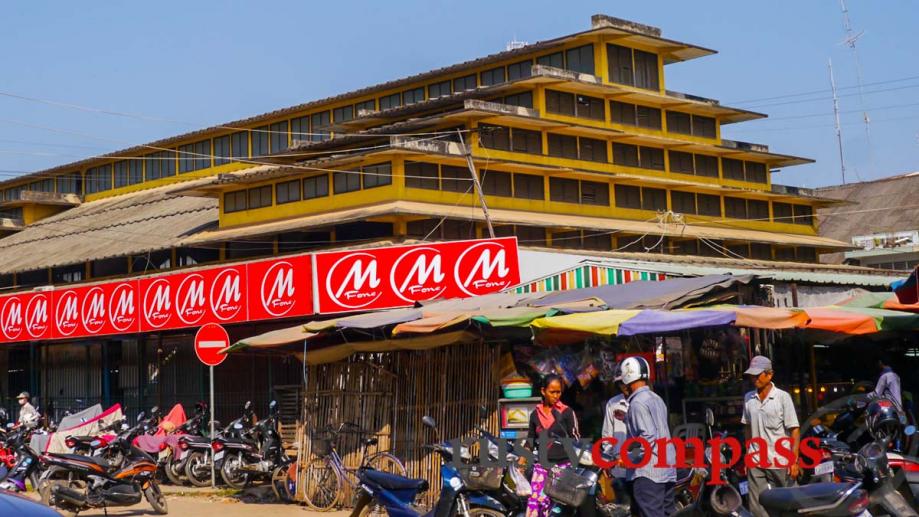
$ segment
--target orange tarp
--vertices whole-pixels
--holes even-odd
[[[810,319],[804,328],[824,330],[849,334],[866,334],[879,332],[875,318],[868,315],[831,308],[807,308],[805,310]]]
[[[731,308],[736,314],[735,326],[777,330],[784,329],[801,328],[806,326],[810,318],[804,311],[797,309],[791,309],[767,307],[744,307],[740,306]]]

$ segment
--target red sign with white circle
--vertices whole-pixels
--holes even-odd
[[[228,333],[221,325],[213,323],[208,323],[201,327],[196,334],[194,342],[195,352],[200,361],[207,366],[216,366],[222,363],[226,358],[226,354],[218,353],[223,349],[227,348],[230,344]]]

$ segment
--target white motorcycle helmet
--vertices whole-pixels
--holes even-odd
[[[650,368],[647,361],[643,357],[637,356],[627,358],[620,363],[620,373],[622,382],[628,385],[638,380],[648,380],[650,377]]]
[[[20,424],[27,429],[36,429],[40,422],[40,416],[35,413],[31,413],[23,416],[20,420]]]

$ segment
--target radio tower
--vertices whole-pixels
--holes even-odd
[[[860,37],[864,35],[864,31],[860,31],[855,33],[850,22],[849,13],[846,5],[845,0],[840,0],[840,5],[843,16],[844,28],[846,36],[843,43],[851,49],[855,64],[856,69],[857,89],[860,106],[862,111],[866,142],[869,161],[870,173],[874,175],[873,145],[872,147],[870,128],[870,118],[865,106],[863,95],[862,78],[862,72],[856,43]],[[856,167],[855,173],[859,180],[861,180]]]

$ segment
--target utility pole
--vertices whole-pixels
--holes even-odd
[[[463,147],[468,169],[471,175],[474,186],[479,199],[489,234],[490,238],[495,238],[495,234],[479,179],[476,171],[471,152],[471,146],[466,146],[461,130],[457,129],[460,143]]]
[[[839,114],[838,97],[832,65],[832,61],[830,58],[828,65],[831,85],[833,96],[833,103],[835,122],[835,128],[838,144],[842,180],[842,184],[846,184],[845,165],[844,159],[841,127]]]

